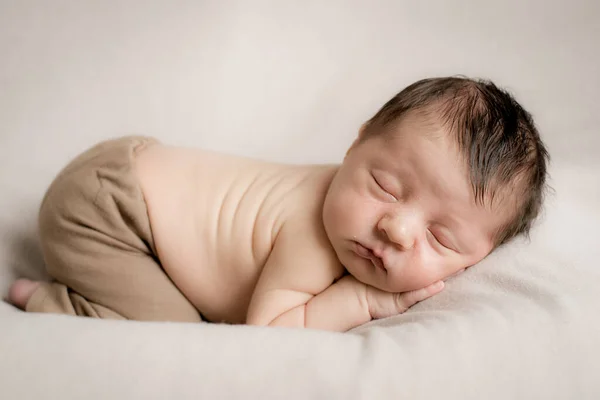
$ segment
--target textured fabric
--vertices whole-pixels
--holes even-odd
[[[395,318],[374,322],[347,334],[237,326],[100,320],[59,315],[23,313],[0,301],[0,397],[8,399],[262,399],[561,400],[600,399],[600,249],[598,241],[600,185],[598,89],[600,85],[600,3],[594,0],[418,1],[295,1],[233,0],[224,2],[188,0],[22,1],[0,0],[0,288],[4,294],[15,277],[46,278],[35,228],[38,208],[46,188],[66,161],[100,140],[132,133],[146,134],[176,145],[193,146],[286,162],[339,162],[364,121],[401,88],[424,76],[463,74],[490,78],[510,91],[531,111],[552,156],[551,187],[544,213],[528,241],[515,241],[448,283],[443,292]]]
[[[134,169],[135,153],[156,140],[142,137],[127,137],[101,142],[79,155],[62,170],[51,184],[42,202],[39,214],[39,236],[47,273],[56,281],[41,283],[27,304],[26,311],[70,314],[97,318],[199,322],[201,318],[195,308],[175,286],[158,263],[146,206]]]

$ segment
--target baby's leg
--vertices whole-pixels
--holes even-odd
[[[40,239],[47,269],[56,282],[43,282],[33,291],[25,307],[26,311],[58,313],[118,319],[188,321],[196,322],[201,320],[199,313],[170,280],[158,262],[154,245],[146,207],[133,167],[135,149],[149,142],[145,138],[125,138],[100,144],[74,160],[54,181],[44,199],[40,209],[39,222]],[[16,286],[13,291],[18,295],[20,288]]]

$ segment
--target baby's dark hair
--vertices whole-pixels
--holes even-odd
[[[516,206],[513,217],[496,232],[494,240],[496,247],[521,234],[528,236],[533,222],[540,213],[546,189],[547,164],[549,156],[531,116],[509,93],[499,88],[493,82],[462,77],[440,77],[420,80],[407,87],[389,101],[364,125],[364,138],[384,132],[384,128],[398,121],[410,112],[417,111],[434,118],[455,135],[459,151],[465,156],[475,199],[479,204],[492,203],[499,193],[510,196]]]

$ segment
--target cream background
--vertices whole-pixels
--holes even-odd
[[[444,293],[417,306],[404,315],[357,329],[356,335],[205,325],[120,323],[21,313],[0,302],[0,388],[3,398],[295,398],[593,399],[599,397],[600,321],[599,267],[600,185],[598,93],[600,89],[600,3],[592,0],[459,1],[133,1],[0,0],[0,290],[3,295],[16,276],[44,277],[34,229],[37,208],[47,184],[69,158],[101,139],[132,133],[151,134],[167,142],[286,162],[339,162],[360,127],[388,98],[416,79],[433,75],[463,74],[489,78],[512,91],[535,118],[552,155],[552,194],[545,215],[529,243],[515,242],[449,284]]]

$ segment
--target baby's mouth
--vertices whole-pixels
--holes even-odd
[[[369,249],[357,242],[355,242],[354,250],[356,254],[363,258],[370,260],[375,267],[384,271],[386,271],[386,269],[381,258],[375,256],[373,252]]]
[[[378,257],[373,255],[371,258],[371,261],[375,267],[382,269],[383,271],[387,271],[384,265],[382,260]]]

